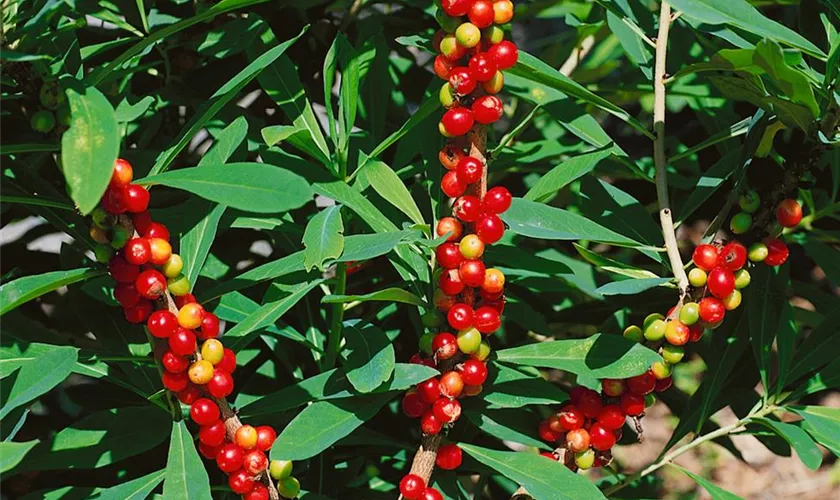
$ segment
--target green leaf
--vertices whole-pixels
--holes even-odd
[[[194,287],[200,272],[206,260],[215,237],[222,216],[227,207],[223,205],[217,205],[181,237],[180,252],[183,262],[182,274],[188,278],[191,292]]]
[[[493,362],[489,367],[489,377],[481,396],[483,401],[489,404],[489,409],[506,408],[519,408],[530,405],[553,405],[561,403],[568,399],[567,394],[558,387],[542,378],[536,369],[524,367],[510,367],[501,363]]]
[[[223,164],[228,161],[235,151],[242,143],[246,138],[248,130],[248,124],[247,119],[243,116],[239,116],[232,122],[219,132],[212,147],[204,154],[198,164],[200,166],[219,164]]]
[[[653,78],[653,59],[652,48],[642,40],[644,33],[639,26],[630,19],[626,17],[620,17],[611,10],[607,10],[607,25],[619,41],[630,61],[640,68],[645,77],[649,80]],[[628,9],[632,14],[632,9]],[[621,14],[628,13],[626,11]]]
[[[753,58],[755,64],[765,70],[784,95],[790,98],[792,102],[803,105],[809,109],[815,118],[819,116],[820,111],[814,93],[812,85],[805,74],[787,64],[781,46],[770,40],[763,40],[757,44]]]
[[[390,379],[395,367],[396,362],[394,348],[385,332],[369,323],[363,323],[359,320],[344,321],[344,333],[346,342],[345,351],[342,355],[345,360],[344,367],[348,379],[354,388],[362,393],[369,393]]]
[[[339,43],[339,54],[342,61],[341,87],[339,93],[339,116],[338,143],[337,150],[347,159],[351,132],[355,122],[358,106],[360,81],[361,77],[360,55],[350,44],[342,33],[337,36]]]
[[[0,473],[5,473],[12,469],[19,464],[33,447],[39,443],[38,439],[25,442],[12,442],[8,441],[0,442]]]
[[[116,120],[121,123],[131,122],[142,116],[155,101],[155,98],[151,96],[145,96],[134,104],[130,104],[127,98],[124,98],[118,105],[115,111]]]
[[[681,471],[691,478],[708,492],[712,500],[743,500],[742,498],[721,488],[710,481],[676,464],[668,464]]]
[[[771,266],[758,266],[751,274],[751,284],[746,294],[750,336],[755,356],[761,375],[761,379],[764,387],[769,387],[768,383],[774,339],[779,328],[781,312],[787,300],[786,295],[789,281],[788,274],[790,266],[784,265],[777,269]]]
[[[145,500],[154,489],[164,480],[167,470],[164,469],[118,485],[105,489],[99,492],[93,497],[99,500]]]
[[[497,351],[497,361],[506,363],[564,370],[580,375],[598,378],[624,378],[640,374],[646,371],[652,363],[661,359],[655,352],[637,343],[629,341],[618,335],[597,334],[585,339],[562,340],[543,342]]]
[[[840,328],[840,309],[834,308],[825,318],[797,348],[792,366],[787,381],[795,381],[810,372],[823,366],[830,361],[837,360],[836,354],[840,348],[840,335],[835,334]]]
[[[135,182],[141,184],[154,185],[159,184],[191,192],[203,198],[241,210],[259,213],[272,213],[285,212],[302,206],[312,200],[312,190],[304,178],[285,169],[261,163],[232,163],[225,165],[217,165],[187,168],[150,176]]]
[[[398,230],[397,226],[392,222],[371,202],[355,189],[342,181],[334,181],[327,183],[317,183],[312,186],[316,193],[333,199],[347,206],[357,214],[376,232],[388,232]]]
[[[840,283],[840,250],[833,246],[821,242],[810,237],[803,245],[806,252],[825,273],[829,279],[834,283]]]
[[[273,146],[278,144],[300,132],[300,129],[293,125],[278,125],[262,128],[261,134],[266,145]]]
[[[805,396],[826,390],[840,388],[840,358],[834,358],[834,360],[823,368],[819,370],[812,376],[802,382],[797,384],[795,389],[785,400],[794,401]],[[836,350],[830,352],[836,352]]]
[[[371,186],[378,194],[405,214],[416,224],[425,224],[423,217],[413,198],[403,182],[391,168],[383,162],[376,160],[372,160],[367,162],[363,168],[364,174]]]
[[[184,420],[177,422],[173,422],[170,443],[163,488],[163,500],[203,500],[211,498],[209,479],[205,468],[196,450],[196,446]]]
[[[737,27],[759,36],[769,38],[781,43],[798,49],[824,60],[827,56],[821,49],[799,34],[783,25],[767,18],[745,0],[674,0],[670,2],[676,10],[682,11],[686,18],[691,18],[702,23],[713,25],[725,24]]]
[[[297,36],[279,45],[268,50],[253,61],[235,76],[224,84],[213,94],[184,128],[175,144],[159,154],[150,172],[150,176],[154,176],[166,170],[169,166],[200,130],[226,105],[239,94],[242,89],[283,54],[287,49],[305,33],[307,26]],[[222,4],[216,4],[217,8]]]
[[[13,356],[4,356],[0,361],[0,372],[3,378],[3,392],[5,401],[0,409],[0,419],[4,418],[13,410],[22,405],[27,403],[44,394],[65,380],[73,370],[78,358],[78,349],[70,346],[57,346],[46,344],[30,344],[26,349],[20,349],[20,353]]]
[[[91,268],[81,268],[67,271],[55,271],[33,276],[26,276],[3,284],[0,288],[0,316],[31,300],[62,287],[105,274],[103,270]]]
[[[822,454],[820,450],[808,434],[802,429],[795,425],[766,418],[753,418],[753,422],[761,424],[770,429],[779,436],[783,438],[795,451],[801,462],[807,467],[812,470],[817,470],[822,462]]]
[[[230,292],[222,297],[219,304],[213,312],[221,319],[235,323],[239,323],[260,308],[260,304],[254,301],[238,292]],[[265,331],[277,336],[283,337],[298,343],[318,352],[323,352],[320,348],[316,346],[293,328],[288,327],[280,328],[274,325],[265,326]]]
[[[321,303],[337,303],[379,301],[396,302],[410,304],[424,307],[429,306],[425,301],[416,295],[404,289],[395,287],[381,290],[367,294],[361,295],[332,295],[326,296],[322,299]]]
[[[738,150],[733,150],[722,157],[717,161],[706,171],[701,174],[693,183],[693,189],[675,211],[677,215],[676,221],[685,221],[729,179],[741,163],[741,152]]]
[[[400,231],[386,232],[374,234],[356,235],[350,236],[345,238],[345,245],[343,253],[337,261],[342,262],[348,262],[368,260],[386,254],[395,249],[402,243],[409,243],[417,240],[418,231],[408,230],[406,231]]]
[[[609,145],[597,150],[565,160],[541,177],[525,195],[523,199],[532,201],[545,202],[551,199],[555,193],[573,181],[592,171],[598,163],[615,152],[613,146]]]
[[[502,219],[509,225],[511,230],[520,235],[535,238],[555,240],[588,240],[614,244],[620,246],[642,246],[642,244],[615,232],[592,221],[580,215],[565,210],[515,197],[509,210],[501,215]]]
[[[802,421],[796,423],[818,442],[827,448],[837,456],[840,456],[840,409],[821,406],[791,406],[786,408],[793,411],[802,417]]]
[[[560,463],[532,453],[514,452],[505,452],[480,447],[460,442],[460,447],[476,460],[493,469],[525,488],[533,498],[559,500],[589,500],[604,499],[604,496],[587,477],[573,472]]]
[[[482,408],[477,410],[467,409],[464,413],[467,418],[487,435],[497,439],[516,442],[529,447],[546,450],[552,448],[531,436],[534,434],[533,429],[539,425],[540,421],[539,417],[532,413],[527,413],[517,409],[489,410]]]
[[[329,260],[338,258],[344,250],[344,228],[339,205],[334,205],[325,208],[314,216],[307,225],[302,240],[305,247],[304,258],[304,267],[308,271],[315,267],[324,271],[324,263]]]
[[[301,460],[312,457],[322,452],[353,431],[375,415],[390,398],[391,394],[378,394],[331,401],[318,401],[307,407],[292,420],[280,434],[272,447],[271,459],[292,460]]]
[[[640,278],[611,282],[596,289],[596,292],[604,295],[632,295],[640,293],[644,291],[664,285],[673,281],[671,278]]]
[[[120,142],[119,130],[114,109],[104,95],[93,87],[86,87],[79,82],[71,82],[66,92],[71,114],[70,128],[62,135],[61,159],[63,171],[71,197],[82,214],[87,215],[97,206],[110,181],[115,163],[119,154]]]
[[[392,145],[398,141],[422,122],[434,112],[440,109],[440,102],[436,95],[426,99],[421,105],[400,128],[385,139],[370,152],[369,157],[375,158],[379,156]]]

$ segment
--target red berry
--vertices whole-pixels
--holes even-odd
[[[243,500],[269,500],[270,497],[268,489],[265,485],[259,482],[255,482],[252,490],[243,496]]]
[[[454,170],[460,160],[466,156],[462,150],[451,145],[447,145],[439,151],[439,160],[446,170]]]
[[[399,489],[402,496],[409,500],[419,499],[426,487],[425,481],[420,476],[413,474],[407,474],[400,482]],[[444,0],[445,4],[448,0]]]
[[[170,350],[174,353],[183,356],[190,356],[195,353],[197,346],[196,338],[192,331],[179,327],[177,327],[173,333],[168,337],[168,342]]]
[[[722,299],[727,297],[735,290],[735,280],[733,272],[723,267],[716,267],[708,274],[707,285],[706,285],[710,293],[715,296]]]
[[[480,180],[483,169],[483,165],[481,161],[471,156],[465,156],[456,164],[456,171],[459,179],[460,179],[467,184],[471,184]]]
[[[620,407],[625,414],[631,416],[637,416],[642,414],[645,409],[645,397],[631,392],[626,392],[621,396],[620,403]]]
[[[699,303],[699,314],[701,321],[707,324],[717,324],[723,320],[725,313],[725,308],[721,300],[713,297],[705,297]]]
[[[462,255],[457,244],[446,242],[437,247],[436,252],[436,257],[439,264],[446,269],[454,269],[458,267],[463,260]]]
[[[160,238],[169,241],[170,239],[170,234],[168,228],[164,225],[153,221],[142,235],[142,236],[148,239],[155,238]]]
[[[150,199],[150,193],[142,186],[134,184],[130,184],[122,189],[122,201],[127,212],[134,213],[140,213],[147,210]]]
[[[602,379],[602,392],[606,395],[612,397],[617,397],[624,393],[625,389],[625,384],[623,380],[619,379]]]
[[[401,405],[403,411],[409,418],[419,418],[429,408],[429,404],[422,399],[419,392],[408,392],[403,398]],[[435,382],[435,388],[439,396],[439,390],[437,382]]]
[[[539,424],[538,429],[538,434],[542,440],[551,443],[555,443],[563,437],[563,433],[557,433],[551,429],[548,422],[544,421]]]
[[[109,262],[109,272],[114,280],[120,283],[134,283],[140,273],[139,266],[130,263],[120,255],[115,255]]]
[[[703,326],[699,322],[689,326],[689,342],[698,342],[702,338],[704,330]]]
[[[151,254],[150,246],[148,240],[144,238],[131,238],[126,244],[123,250],[124,257],[128,263],[138,265],[144,264],[149,261]]]
[[[222,361],[215,365],[215,368],[230,373],[234,373],[236,366],[236,357],[234,352],[230,348],[225,348],[223,357]]]
[[[147,320],[154,310],[154,306],[152,302],[142,298],[138,304],[123,310],[126,321],[133,324],[141,324],[147,321]]]
[[[450,234],[446,241],[452,242],[460,240],[463,233],[463,226],[460,221],[453,217],[444,217],[437,222],[436,233],[438,237]]]
[[[603,407],[597,418],[598,422],[607,429],[614,430],[622,428],[625,422],[625,415],[619,405],[611,404]]]
[[[779,239],[771,238],[767,238],[763,241],[767,247],[768,252],[767,256],[764,260],[764,263],[771,266],[779,266],[783,264],[787,261],[789,254],[789,250],[786,244]]]
[[[438,358],[443,360],[452,358],[458,351],[457,338],[449,332],[443,332],[436,335],[435,336],[432,341],[432,347],[433,351],[437,356]]]
[[[452,198],[456,198],[464,193],[467,188],[467,184],[461,180],[456,171],[448,171],[441,177],[441,189],[446,196]]]
[[[474,313],[473,309],[468,304],[460,303],[455,305],[448,311],[447,316],[448,321],[454,330],[462,330],[472,326]]]
[[[419,500],[445,500],[441,493],[437,490],[431,487],[427,487],[423,492]]]
[[[475,0],[470,9],[468,15],[470,22],[480,28],[484,28],[493,24],[495,17],[493,3],[489,0]]]
[[[559,457],[552,452],[541,452],[540,455],[546,458],[548,458],[555,461],[559,461]]]
[[[237,470],[241,467],[244,457],[244,451],[238,446],[232,443],[228,443],[221,448],[216,458],[217,465],[219,469],[226,473],[230,473]]]
[[[174,314],[167,310],[159,310],[152,313],[149,317],[147,323],[147,327],[152,336],[159,338],[167,338],[175,332],[178,327],[177,318]]]
[[[217,456],[222,447],[220,446],[214,446],[206,445],[205,443],[199,442],[198,449],[201,455],[206,459],[212,459],[214,460]]]
[[[467,222],[474,222],[478,220],[481,215],[483,208],[482,204],[479,198],[471,195],[467,195],[459,198],[454,202],[452,209],[453,214],[462,221]]]
[[[270,426],[265,425],[256,427],[258,437],[256,446],[258,450],[267,451],[270,449],[276,439],[277,435],[275,430]]]
[[[163,274],[158,271],[153,269],[149,269],[140,273],[135,281],[135,287],[139,294],[144,297],[151,300],[156,299],[163,295],[166,290],[166,279]]]
[[[191,303],[197,303],[195,296],[189,293],[182,296],[175,296],[174,301],[176,306],[179,310],[185,305]]]
[[[461,376],[457,371],[449,371],[440,378],[440,391],[443,396],[450,398],[457,398],[462,392],[465,385]]]
[[[455,444],[445,444],[440,446],[436,457],[436,465],[442,469],[447,470],[453,470],[459,467],[462,462],[462,450]]]
[[[451,423],[456,421],[460,417],[461,411],[461,404],[456,399],[440,398],[432,405],[432,410],[437,420],[446,423]]]
[[[664,392],[672,386],[673,382],[672,377],[669,376],[663,379],[657,379],[655,388],[653,392],[659,393]]]
[[[198,425],[209,425],[220,419],[220,412],[218,407],[215,402],[207,398],[200,398],[191,404],[190,411],[190,417]]]
[[[137,292],[132,280],[130,283],[117,283],[114,290],[114,299],[124,308],[128,308],[134,306],[141,300],[141,296]]]
[[[190,405],[200,398],[201,393],[197,386],[192,384],[188,384],[186,388],[178,392],[177,396],[180,402],[186,405]]]
[[[473,103],[471,107],[475,121],[482,124],[492,124],[499,120],[503,114],[503,106],[501,100],[497,97],[493,95],[488,95],[477,98]]]
[[[111,179],[109,186],[121,188],[130,184],[133,179],[133,169],[131,165],[126,159],[118,158],[115,163]]]
[[[444,80],[448,80],[452,71],[454,64],[442,55],[438,55],[435,59],[433,65],[434,71],[436,75],[440,78]]]
[[[199,431],[199,440],[203,443],[212,446],[219,446],[224,442],[226,434],[226,429],[224,424],[220,419],[210,424],[201,427]]]
[[[474,311],[473,324],[481,333],[488,334],[495,332],[501,325],[501,317],[499,311],[491,306],[484,306],[480,307]]]
[[[649,370],[639,375],[628,378],[626,382],[628,388],[632,393],[643,396],[652,392],[655,386],[656,378]]]
[[[480,53],[471,57],[469,63],[469,67],[476,80],[480,82],[488,82],[494,77],[498,69],[496,63],[495,59],[490,56],[486,53]]]
[[[488,190],[483,200],[483,206],[486,213],[495,214],[499,214],[504,212],[511,206],[512,198],[510,191],[504,187],[498,186]]]
[[[147,232],[148,228],[152,223],[151,214],[147,211],[142,212],[138,213],[132,215],[132,222],[137,233],[141,235]]]
[[[464,384],[473,386],[484,384],[488,376],[488,370],[485,364],[481,361],[474,359],[468,359],[459,367],[459,371]]]
[[[180,392],[187,388],[189,381],[188,376],[186,372],[174,373],[164,371],[162,375],[162,382],[164,387],[168,390],[174,392]]]
[[[504,233],[504,224],[498,216],[494,214],[485,214],[480,217],[476,223],[475,228],[476,233],[485,244],[492,244],[500,240]]]
[[[254,489],[256,483],[254,478],[250,476],[248,472],[243,469],[240,469],[230,474],[228,478],[228,484],[232,491],[237,494],[242,495],[249,493]]]
[[[443,422],[438,419],[437,418],[432,410],[428,408],[424,413],[421,418],[420,428],[423,433],[429,435],[434,435],[439,434],[443,427]]]
[[[166,371],[173,373],[179,373],[185,371],[189,367],[190,363],[186,357],[175,354],[171,351],[167,350],[161,358],[161,363]]]
[[[576,453],[586,450],[590,445],[590,436],[588,431],[582,428],[569,431],[566,435],[566,444],[568,449]]]
[[[444,131],[450,136],[460,136],[466,134],[474,124],[474,118],[471,110],[464,107],[455,107],[446,111],[441,121]]]
[[[616,442],[616,438],[611,429],[609,429],[600,423],[594,423],[589,430],[590,438],[590,443],[593,448],[599,451],[606,451],[613,447]]]
[[[229,372],[219,369],[217,366],[213,373],[213,377],[211,379],[206,385],[208,392],[214,397],[218,399],[226,397],[232,393],[234,386],[233,379]]]
[[[798,225],[803,217],[803,213],[801,205],[795,199],[786,199],[781,201],[776,210],[776,218],[780,225],[790,228]]]
[[[440,387],[440,381],[436,378],[432,378],[417,385],[417,393],[422,401],[429,405],[435,402],[441,396]]]
[[[701,244],[694,249],[692,259],[696,266],[701,269],[708,272],[718,266],[719,260],[719,251],[715,246],[707,244]]]
[[[108,213],[116,215],[124,213],[126,209],[123,199],[124,197],[123,192],[125,188],[115,187],[109,187],[104,194],[100,202],[103,209]]]
[[[481,287],[484,281],[484,277],[486,269],[484,264],[481,260],[475,259],[461,261],[459,268],[459,273],[462,281],[466,286],[475,287]]]
[[[205,340],[218,337],[220,328],[220,323],[219,319],[215,314],[205,311],[202,317],[202,322],[199,328],[199,338]]]
[[[747,250],[745,246],[736,241],[729,243],[722,248],[719,254],[719,264],[727,269],[731,271],[736,271],[744,266],[747,260]]]
[[[268,459],[263,451],[255,449],[246,453],[243,460],[243,469],[251,475],[255,476],[266,470],[268,466]]]
[[[507,69],[515,65],[518,59],[518,48],[513,42],[507,41],[503,41],[490,47],[488,54],[494,58],[499,69]]]
[[[448,80],[451,87],[456,93],[463,96],[471,93],[475,90],[477,83],[476,77],[475,76],[470,68],[462,66],[451,69]]]
[[[557,415],[559,420],[559,423],[563,430],[567,431],[581,428],[584,424],[585,420],[585,416],[579,408],[573,405],[565,405]]]
[[[452,296],[458,295],[464,290],[465,286],[461,279],[459,271],[456,269],[450,269],[452,270],[447,270],[442,273],[439,279],[439,288],[446,294]]]
[[[576,404],[587,418],[597,418],[602,408],[602,400],[600,394],[590,389],[586,389],[580,396]]]

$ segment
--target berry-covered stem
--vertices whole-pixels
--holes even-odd
[[[668,193],[667,166],[667,159],[665,149],[665,88],[666,58],[667,44],[671,20],[671,9],[667,2],[661,1],[658,36],[656,40],[654,82],[654,127],[655,137],[654,144],[655,180],[661,226],[666,249],[674,276],[677,280],[680,293],[680,301],[684,300],[688,287],[688,280],[678,248]]]
[[[469,142],[469,156],[477,159],[481,162],[482,168],[481,176],[479,181],[470,185],[467,189],[466,193],[476,196],[480,199],[483,199],[487,191],[487,177],[488,171],[487,167],[486,148],[487,131],[485,126],[476,124],[467,134]]]

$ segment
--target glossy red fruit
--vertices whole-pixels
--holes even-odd
[[[133,179],[133,169],[131,165],[126,159],[118,158],[115,163],[111,179],[109,186],[119,187],[120,188],[129,185]]]
[[[447,15],[454,17],[460,17],[468,14],[474,0],[441,0],[441,7]]]
[[[596,418],[599,414],[602,408],[602,399],[599,393],[587,388],[586,391],[581,394],[576,404],[587,418]]]
[[[625,392],[620,399],[620,407],[625,414],[631,416],[637,416],[642,414],[645,409],[645,397],[631,392]]]
[[[123,250],[124,257],[128,263],[138,265],[144,264],[150,260],[151,252],[149,241],[144,238],[131,238],[126,244]]]
[[[492,124],[499,120],[502,116],[504,111],[502,102],[499,98],[493,95],[488,95],[477,98],[473,103],[471,107],[475,121],[482,124]]]
[[[495,17],[493,3],[489,0],[475,0],[468,13],[468,17],[471,23],[480,28],[488,27],[493,24]]]
[[[431,409],[427,409],[421,417],[420,428],[423,433],[429,435],[436,435],[443,429],[443,422],[439,420]]]
[[[199,328],[199,338],[205,340],[218,337],[220,329],[220,323],[219,319],[215,314],[205,311],[202,317],[202,322]]]
[[[199,442],[198,447],[199,452],[205,459],[209,459],[214,460],[217,456],[222,447],[223,446],[214,446],[206,445],[205,443]]]
[[[605,428],[610,430],[614,430],[622,428],[625,422],[625,415],[619,405],[611,404],[603,407],[596,420]]]
[[[458,245],[449,242],[445,242],[436,248],[436,256],[438,264],[445,269],[454,269],[458,267],[464,259],[459,249]]]
[[[468,260],[463,260],[459,265],[459,273],[462,281],[466,286],[475,287],[481,287],[483,283],[486,270],[484,263],[478,259],[472,259]]]
[[[484,209],[486,213],[495,214],[499,214],[505,212],[510,207],[512,200],[512,196],[509,190],[501,186],[497,186],[488,190],[483,200]]]
[[[174,353],[183,356],[190,356],[195,353],[197,346],[197,342],[194,334],[192,331],[179,327],[177,327],[168,337],[168,342],[170,350]]]
[[[420,496],[420,500],[444,500],[443,495],[439,491],[434,488],[430,487],[426,487],[423,491],[422,495]]]
[[[147,327],[152,336],[159,338],[167,338],[175,332],[178,327],[177,318],[174,314],[167,310],[159,310],[152,313],[149,317],[147,323]]]
[[[518,59],[518,48],[513,42],[507,41],[503,41],[488,48],[488,54],[494,58],[499,69],[508,69],[515,65]]]
[[[538,434],[542,440],[551,443],[556,443],[565,436],[561,433],[558,433],[552,430],[548,422],[544,421],[539,424],[538,429]]]
[[[436,459],[436,465],[442,469],[447,470],[453,470],[460,466],[462,462],[462,450],[455,444],[444,444],[439,447]]]
[[[179,310],[185,305],[191,303],[197,303],[197,300],[193,294],[189,293],[181,296],[176,296],[173,298],[176,306]]]
[[[471,184],[480,180],[483,169],[483,165],[481,161],[471,156],[465,156],[457,163],[455,171],[456,171],[460,180],[467,184]]]
[[[591,426],[589,431],[590,437],[590,445],[595,449],[599,451],[606,451],[612,448],[616,442],[616,438],[611,429],[606,428],[602,423],[596,423]]]
[[[165,225],[156,222],[152,222],[148,227],[142,234],[142,236],[149,239],[154,238],[160,238],[169,241],[170,239],[170,233],[168,229]]]
[[[626,389],[626,386],[624,381],[620,379],[602,379],[602,392],[606,395],[612,397],[617,397],[624,393]]]
[[[263,451],[256,449],[246,453],[243,460],[243,469],[251,475],[255,476],[265,471],[268,466],[268,459]]]
[[[570,431],[566,433],[566,443],[568,449],[576,453],[584,451],[589,448],[591,439],[588,431],[582,428],[578,428]]]
[[[115,255],[109,262],[109,272],[113,279],[119,283],[134,283],[140,273],[139,266],[129,263],[120,255]]]
[[[165,370],[172,373],[178,373],[186,371],[190,364],[189,360],[185,357],[176,354],[171,351],[167,350],[161,358],[161,363]]]
[[[232,472],[228,477],[228,484],[233,492],[240,495],[244,495],[250,492],[254,489],[256,482],[254,478],[246,471],[243,469]]]
[[[468,304],[460,303],[452,307],[447,314],[447,320],[454,330],[462,330],[472,326],[474,313],[473,309]]]
[[[447,270],[442,273],[439,279],[439,287],[444,293],[450,296],[454,296],[459,294],[464,290],[465,286],[460,277],[460,272],[456,269],[450,269],[452,270]]]
[[[719,261],[720,265],[733,272],[739,270],[746,264],[747,258],[747,250],[745,246],[736,241],[729,243],[722,248],[719,254]]]
[[[657,379],[655,388],[653,392],[659,393],[663,392],[670,388],[673,384],[673,380],[670,376],[663,379]]]
[[[138,293],[143,297],[152,300],[156,299],[163,295],[166,291],[167,286],[165,276],[157,270],[149,269],[140,273],[135,281],[135,287]]]
[[[425,481],[420,476],[413,474],[408,474],[401,479],[399,486],[400,492],[405,499],[412,500],[419,499],[426,487]],[[443,0],[445,4],[447,0]]]
[[[463,195],[467,188],[467,184],[461,180],[456,171],[448,171],[441,177],[441,189],[447,197],[454,198]]]
[[[504,233],[504,224],[500,218],[494,214],[483,214],[477,221],[475,225],[475,230],[480,239],[486,244],[493,244],[500,240]]]
[[[219,409],[215,402],[207,398],[200,398],[190,405],[190,416],[193,421],[200,426],[209,425],[219,420],[220,416]]]
[[[124,188],[114,187],[109,187],[104,194],[100,202],[103,209],[108,213],[116,215],[125,213],[126,209],[123,199],[123,194]]]
[[[203,443],[212,446],[219,446],[224,442],[226,434],[226,429],[224,424],[220,419],[210,424],[201,427],[199,431],[199,440]]]
[[[452,145],[447,145],[439,151],[439,160],[446,170],[454,170],[461,159],[467,156],[460,148],[455,147]]]
[[[701,321],[707,324],[716,324],[722,321],[725,315],[725,308],[721,300],[713,297],[705,297],[699,303],[699,314]]]
[[[429,403],[425,402],[420,395],[419,392],[409,392],[402,398],[401,407],[405,415],[411,418],[419,418],[429,407]],[[439,388],[438,393],[439,395]]]
[[[436,229],[436,233],[438,237],[448,234],[450,235],[446,241],[453,242],[460,240],[463,233],[463,224],[454,217],[443,217],[438,222]]]
[[[464,384],[469,385],[483,385],[488,376],[488,370],[485,364],[481,361],[474,359],[467,360],[459,367],[459,371]]]
[[[627,379],[626,381],[628,390],[635,394],[643,396],[653,391],[656,379],[654,375],[649,371]]]
[[[114,290],[114,299],[124,308],[128,308],[137,304],[142,298],[137,292],[132,280],[130,283],[117,283]]]
[[[785,263],[789,256],[789,249],[785,243],[778,239],[771,238],[767,238],[763,241],[767,247],[768,254],[764,261],[765,264],[772,266],[779,266]]]
[[[440,79],[447,80],[449,79],[451,71],[455,65],[442,55],[437,55],[434,60],[433,67],[435,73]]]
[[[268,451],[271,447],[276,439],[277,435],[275,430],[270,426],[264,425],[256,427],[257,434],[258,436],[256,448],[262,451]]]
[[[216,366],[213,373],[213,376],[206,386],[207,391],[214,397],[218,399],[226,397],[232,393],[234,386],[233,379],[229,372],[220,369]]]
[[[477,85],[477,80],[475,75],[469,67],[459,66],[451,69],[448,80],[449,84],[453,91],[462,96],[467,95],[473,92]]]
[[[446,332],[436,334],[432,341],[432,349],[434,353],[439,359],[443,360],[452,358],[458,351],[457,339],[453,334]]]
[[[215,368],[230,373],[234,373],[236,368],[236,356],[234,352],[229,348],[225,348],[223,356],[222,361],[215,365]]]
[[[501,325],[501,316],[498,310],[493,307],[484,305],[474,311],[473,326],[482,333],[486,334],[490,334],[498,330]]]
[[[455,399],[440,398],[433,404],[432,408],[435,418],[445,423],[451,423],[456,421],[461,415],[461,405],[459,401]]]
[[[494,78],[498,68],[495,60],[486,53],[478,53],[470,58],[469,67],[476,80],[479,82],[487,82]]]
[[[583,386],[574,386],[569,392],[570,403],[576,404],[580,401],[582,396],[591,390]]]
[[[198,387],[190,383],[186,388],[182,390],[177,393],[177,397],[180,402],[186,405],[191,405],[197,400],[201,397],[201,392]]]
[[[429,405],[433,404],[441,395],[440,388],[440,381],[436,378],[432,378],[417,385],[417,392],[421,400],[422,401]]]
[[[475,196],[469,195],[462,196],[455,201],[452,208],[453,215],[462,221],[467,222],[474,222],[478,220],[481,215],[483,209],[481,200]]]
[[[708,274],[707,287],[710,293],[716,297],[723,299],[729,296],[735,289],[735,280],[733,272],[723,267],[716,267]]]
[[[241,468],[244,457],[244,450],[235,444],[229,443],[222,447],[217,456],[216,461],[219,469],[226,473],[230,473]]]
[[[143,235],[147,231],[152,222],[151,214],[147,211],[136,213],[137,214],[132,214],[131,218],[135,229],[138,234]]]
[[[786,199],[781,201],[776,210],[776,218],[780,225],[790,228],[795,227],[800,223],[803,217],[803,213],[801,205],[795,199]]]
[[[190,381],[186,372],[174,373],[164,371],[162,375],[162,385],[168,390],[174,392],[180,392],[187,388]]]
[[[557,414],[559,423],[563,430],[567,431],[581,428],[584,424],[585,420],[585,416],[581,410],[575,405],[564,405]]]
[[[124,317],[129,323],[136,324],[141,324],[147,321],[147,320],[154,310],[154,304],[149,300],[145,299],[141,299],[137,304],[129,308],[124,309]]]
[[[699,322],[689,326],[689,342],[698,342],[702,338],[704,331],[703,327]]]
[[[122,189],[122,202],[127,212],[134,213],[140,213],[146,211],[148,207],[150,199],[150,193],[142,186],[134,184],[130,184]]]
[[[464,107],[453,107],[445,112],[441,121],[443,128],[449,136],[455,137],[466,134],[474,124],[474,118],[471,110]]]
[[[455,371],[449,371],[440,377],[440,391],[442,396],[454,399],[461,395],[465,385],[459,372]]]
[[[269,492],[267,487],[263,484],[259,482],[255,482],[253,489],[247,493],[243,496],[243,500],[269,500],[270,498]]]
[[[665,337],[668,343],[677,346],[685,345],[690,339],[690,330],[688,326],[676,319],[667,322],[665,333]]]
[[[696,247],[692,255],[692,259],[696,266],[701,269],[708,272],[718,266],[719,262],[719,251],[715,246],[707,244],[701,244]]]

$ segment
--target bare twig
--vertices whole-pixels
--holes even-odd
[[[559,72],[568,77],[572,74],[579,64],[586,56],[593,47],[595,43],[595,35],[590,35],[581,40],[579,45],[574,48],[567,59],[560,68]]]

